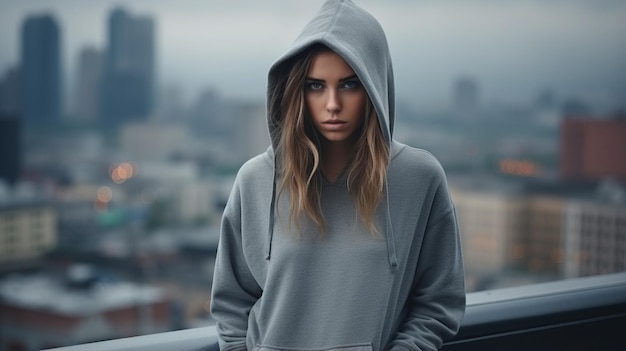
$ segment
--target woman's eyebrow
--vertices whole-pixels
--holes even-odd
[[[311,81],[323,83],[325,82],[325,80],[311,77],[306,77],[305,80],[307,81]]]
[[[356,74],[351,74],[353,75],[343,78],[340,79],[339,82],[342,82],[354,79],[356,78],[357,80],[358,78]]]

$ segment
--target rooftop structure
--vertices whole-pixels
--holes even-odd
[[[20,276],[12,276],[0,281],[0,340],[11,345],[19,345],[27,350],[132,336],[148,333],[163,332],[171,329],[170,305],[163,292],[159,288],[128,282],[107,282],[100,280],[88,266],[78,265],[70,268],[64,280],[44,275]]]

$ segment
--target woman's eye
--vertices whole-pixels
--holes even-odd
[[[344,89],[354,89],[359,87],[360,85],[361,84],[357,81],[347,81],[343,83],[341,88]]]
[[[323,86],[321,83],[317,82],[308,82],[306,87],[307,87],[308,90],[320,90],[324,87]]]

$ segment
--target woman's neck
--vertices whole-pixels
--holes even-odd
[[[353,151],[354,143],[345,141],[347,142],[326,142],[322,144],[321,169],[324,176],[329,182],[334,183],[341,174],[350,160]]]

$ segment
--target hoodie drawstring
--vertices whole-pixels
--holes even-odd
[[[266,246],[266,260],[270,260],[271,254],[272,243],[273,239],[275,210],[276,186],[277,176],[276,171],[274,171],[272,185],[272,192],[270,204],[269,209],[269,221],[268,236]]]
[[[398,270],[398,262],[396,250],[396,244],[391,217],[388,183],[385,180],[385,207],[386,205],[385,221],[386,229],[385,236],[388,252],[388,258],[390,266],[392,271]]]

